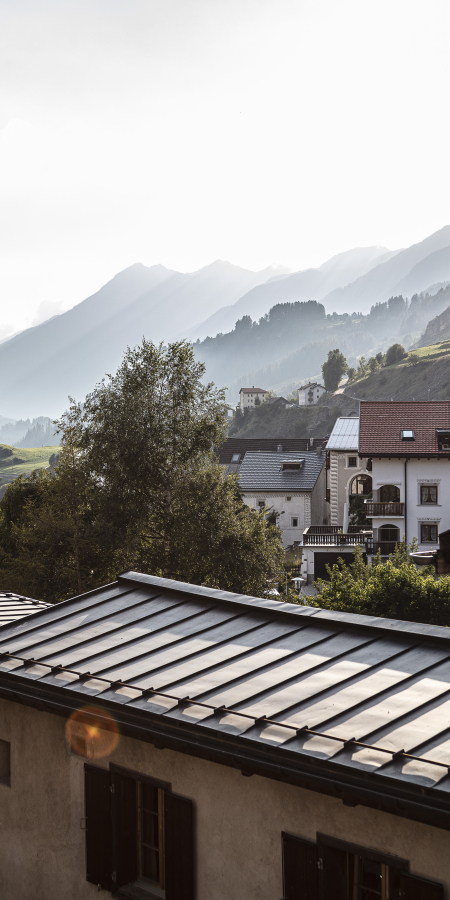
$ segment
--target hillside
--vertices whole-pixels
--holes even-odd
[[[127,345],[134,346],[142,340],[143,335],[155,342],[173,340],[180,331],[224,304],[233,302],[251,287],[274,275],[273,268],[256,273],[218,261],[194,273],[181,274],[156,265],[148,269],[141,264],[133,265],[116,276],[96,293],[72,309],[20,334],[0,345],[0,375],[3,397],[2,413],[16,418],[37,415],[44,409],[49,415],[58,416],[66,409],[68,394],[80,401],[106,373],[117,369]]]
[[[48,467],[50,457],[53,453],[57,454],[61,450],[60,446],[50,446],[34,448],[19,448],[4,444],[0,444],[0,477],[5,476],[27,474],[36,469]]]
[[[450,339],[450,305],[439,315],[434,318],[429,322],[423,335],[415,346],[419,348],[427,346],[438,339],[442,341]]]
[[[316,406],[311,408],[276,409],[272,406],[263,405],[247,416],[243,425],[239,430],[229,429],[232,437],[264,437],[273,438],[315,436],[329,434],[337,417],[358,414],[358,400],[435,400],[450,399],[450,340],[412,351],[398,364],[382,368],[374,375],[352,382],[335,394],[324,395]]]
[[[408,303],[400,296],[374,306],[368,315],[326,314],[323,305],[314,301],[275,305],[259,322],[252,323],[250,317],[243,317],[231,332],[195,344],[196,356],[206,364],[208,376],[218,384],[228,386],[227,396],[230,403],[237,403],[240,386],[257,384],[281,394],[289,393],[303,381],[318,379],[329,350],[339,347],[351,365],[356,367],[358,358],[362,355],[368,357],[385,351],[390,344],[399,341],[408,348],[420,335],[431,318],[447,307],[450,302],[450,287],[438,290],[433,296],[426,294],[414,295]]]

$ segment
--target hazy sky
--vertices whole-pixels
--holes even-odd
[[[0,336],[68,307],[98,289],[118,271],[138,260],[190,272],[220,257],[255,270],[276,262],[297,269],[319,264],[337,251],[379,243],[392,249],[409,245],[450,222],[450,191],[448,138],[450,2],[441,0],[0,0],[0,182],[0,282],[2,301]]]

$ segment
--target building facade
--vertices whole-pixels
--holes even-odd
[[[298,388],[298,400],[299,406],[311,406],[316,404],[320,398],[326,391],[325,387],[317,383],[309,383]]]
[[[327,495],[330,506],[330,524],[341,527],[345,533],[348,529],[352,506],[361,510],[361,504],[365,498],[370,498],[372,491],[372,464],[370,458],[359,456],[359,416],[338,418],[326,445],[327,487]]]
[[[301,543],[304,529],[314,523],[324,524],[328,511],[325,494],[325,455],[320,447],[316,452],[285,452],[281,450],[273,452],[246,452],[239,470],[239,484],[242,498],[245,504],[256,511],[267,509],[282,530],[283,544],[286,547]]]
[[[372,520],[374,551],[380,549],[383,556],[392,551],[395,543],[404,539],[409,543],[415,538],[420,550],[439,549],[439,533],[450,529],[450,508],[447,501],[450,496],[450,401],[413,402],[375,402],[361,401],[359,452],[360,459],[370,456],[372,463],[373,498],[365,500],[367,518]]]
[[[240,406],[242,413],[247,409],[253,409],[255,406],[255,401],[259,400],[259,403],[263,403],[270,393],[267,390],[254,387],[248,388],[241,388],[239,393],[240,397]]]
[[[355,900],[447,900],[450,889],[448,774],[448,696],[450,681],[448,629],[366,618],[243,596],[128,572],[114,584],[56,605],[16,624],[0,627],[0,873],[2,896],[19,900],[87,900],[101,893],[126,900]]]

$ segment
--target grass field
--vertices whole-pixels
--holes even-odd
[[[49,463],[49,459],[52,453],[60,453],[60,446],[52,446],[33,448],[18,448],[4,444],[0,444],[0,454],[2,450],[12,450],[12,459],[21,461],[8,466],[8,457],[0,458],[0,475],[16,475],[27,474],[36,469],[48,467]]]

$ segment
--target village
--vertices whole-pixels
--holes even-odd
[[[413,567],[433,566],[437,576],[450,572],[450,515],[448,509],[450,446],[450,401],[361,401],[356,414],[337,418],[330,434],[308,438],[226,438],[214,451],[226,477],[236,477],[244,506],[280,527],[284,549],[302,560],[291,580],[300,597],[295,604],[269,585],[264,599],[127,570],[115,581],[54,605],[9,592],[0,594],[0,808],[10,825],[2,837],[1,868],[5,896],[36,897],[87,898],[99,891],[130,900],[246,897],[258,900],[346,900],[350,898],[432,900],[446,897],[450,887],[450,866],[446,850],[450,828],[447,707],[450,678],[450,645],[446,627],[321,609],[314,584],[344,563],[351,564],[357,546],[367,567],[386,564],[399,544],[413,548],[409,553]],[[240,391],[241,409],[268,402],[289,403],[253,386]],[[309,383],[299,389],[299,405],[314,406],[325,393],[323,385]]]

